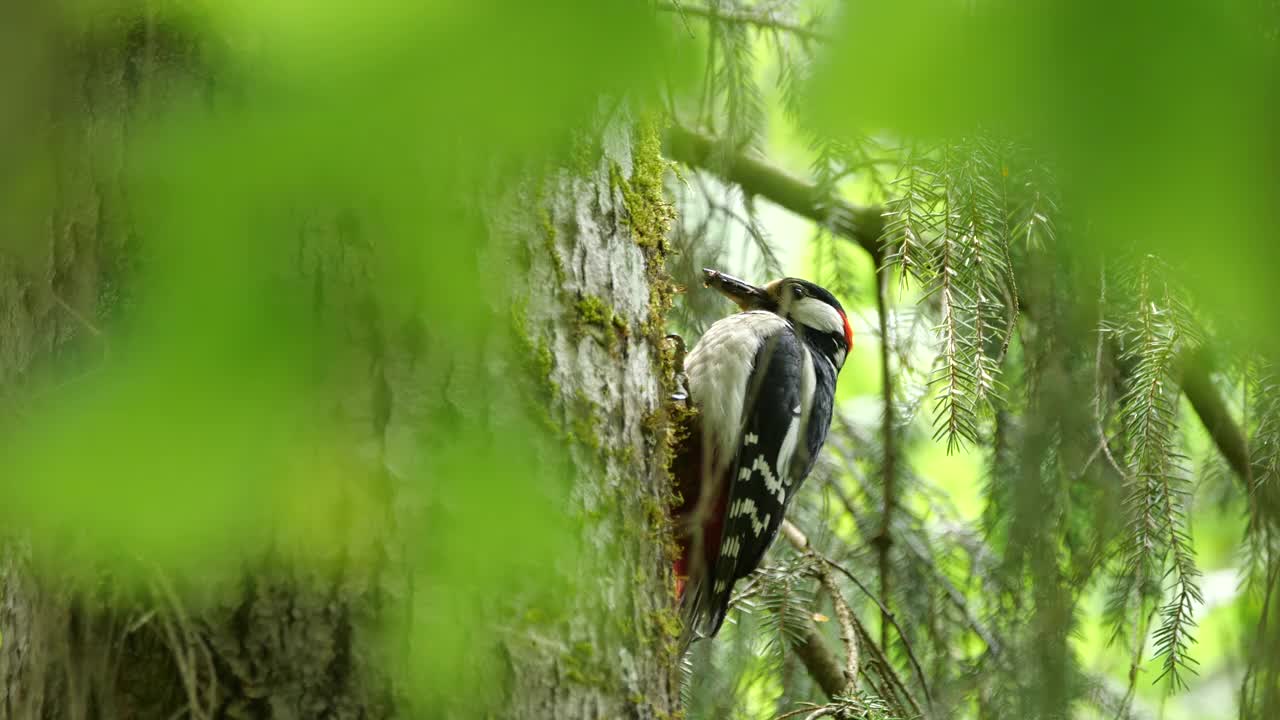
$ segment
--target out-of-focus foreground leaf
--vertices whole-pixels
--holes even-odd
[[[1207,301],[1245,335],[1273,336],[1271,309],[1279,298],[1273,276],[1280,250],[1270,237],[1276,224],[1276,88],[1275,17],[1262,17],[1265,4],[1232,0],[1225,2],[1051,2],[907,0],[851,3],[831,55],[811,86],[812,123],[840,135],[883,130],[914,138],[962,137],[993,130],[1018,137],[1058,164],[1067,207],[1088,221],[1078,226],[1072,242],[1083,253],[1124,244],[1161,255],[1175,264]]]
[[[110,311],[107,351],[74,383],[38,394],[0,437],[0,522],[30,532],[42,556],[61,571],[93,578],[104,568],[125,580],[150,569],[209,578],[231,576],[240,563],[288,538],[287,550],[303,562],[378,561],[381,550],[362,548],[354,533],[373,546],[397,519],[378,498],[380,476],[390,473],[429,507],[406,530],[414,545],[405,552],[422,579],[414,663],[437,689],[449,690],[458,657],[486,640],[474,614],[523,588],[553,607],[553,562],[572,554],[572,519],[564,515],[563,448],[528,407],[490,407],[485,353],[514,351],[489,339],[509,328],[512,285],[522,278],[482,272],[482,255],[501,247],[477,202],[570,157],[577,134],[611,112],[610,102],[650,98],[669,45],[646,3],[551,2],[236,2],[69,4],[28,17],[30,35],[70,47],[91,37],[89,54],[171,45],[170,61],[191,71],[174,81],[167,68],[134,62],[123,79],[129,136],[118,160],[139,260],[126,305]],[[415,417],[419,433],[405,441],[415,462],[385,468],[377,441],[395,412],[378,391],[389,366],[419,363],[451,372],[418,381],[468,408]],[[13,143],[20,162],[1,181],[17,191],[5,227],[36,230],[53,199],[51,160]],[[36,233],[15,233],[0,252],[40,258]],[[390,346],[410,346],[417,326],[435,341],[412,358],[390,357]],[[94,139],[104,157],[114,157],[119,137]],[[344,412],[368,423],[353,429],[333,420]],[[62,131],[77,133],[87,117],[66,117]],[[14,51],[16,63],[44,55],[34,47]],[[14,114],[17,134],[41,120]],[[62,66],[53,62],[38,69],[53,83]],[[5,83],[18,95],[41,85]],[[346,395],[343,383],[373,391]]]

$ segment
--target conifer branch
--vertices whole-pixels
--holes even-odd
[[[727,10],[718,8],[670,2],[659,2],[655,5],[659,10],[678,13],[683,16],[692,16],[712,20],[751,26],[766,30],[782,31],[810,41],[825,41],[829,39],[827,35],[808,26],[779,19],[769,14],[753,13],[737,10]]]
[[[819,563],[817,573],[820,581],[830,596],[841,628],[841,640],[845,647],[846,660],[844,671],[845,686],[836,694],[848,695],[856,692],[856,681],[859,671],[859,646],[852,613],[832,575],[824,563]],[[781,529],[784,534],[797,550],[804,553],[813,554],[807,539],[797,527],[784,519]]]
[[[884,226],[881,207],[858,207],[821,190],[815,185],[795,177],[765,162],[742,153],[723,151],[724,145],[711,137],[679,126],[673,126],[666,133],[666,149],[670,157],[684,164],[710,172],[727,182],[740,186],[745,194],[758,196],[830,229],[835,233],[852,240],[875,258],[880,258],[880,239]]]
[[[904,286],[909,278],[924,286],[931,276],[933,262],[927,239],[937,224],[935,208],[942,204],[935,176],[914,157],[914,149],[908,149],[905,163],[898,177],[892,183],[892,188],[897,191],[897,196],[885,202],[884,216],[887,221],[882,242],[890,249],[887,259],[901,269],[901,282]]]
[[[1202,602],[1184,507],[1188,483],[1182,455],[1178,452],[1176,357],[1183,343],[1182,328],[1156,260],[1148,256],[1139,261],[1132,277],[1134,320],[1117,328],[1122,347],[1121,359],[1129,365],[1125,384],[1129,387],[1121,399],[1121,419],[1127,435],[1132,437],[1126,457],[1130,532],[1122,551],[1125,557],[1117,582],[1124,591],[1113,594],[1112,622],[1123,622],[1133,599],[1142,611],[1157,593],[1157,569],[1167,568],[1163,576],[1171,579],[1169,601],[1161,607],[1162,624],[1155,633],[1156,654],[1165,660],[1159,679],[1168,676],[1175,688],[1186,686],[1181,670],[1193,671],[1194,660],[1186,654],[1192,642],[1193,606]]]
[[[838,594],[831,572],[832,569],[839,571],[877,604],[893,626],[897,630],[903,646],[925,694],[926,701],[932,704],[932,697],[923,671],[906,635],[893,619],[887,608],[858,581],[854,575],[838,564],[816,551],[802,531],[789,521],[784,519],[781,528],[783,534],[797,551],[815,559],[819,568],[815,571],[822,583]],[[878,646],[855,615],[848,613],[840,616],[842,623],[850,623],[856,631],[855,643],[859,637],[871,656],[872,663],[892,688],[896,688],[912,707],[916,714],[920,714],[920,705],[903,682],[885,656],[885,648]],[[856,651],[850,651],[850,669],[856,669]],[[843,597],[833,598],[833,602],[843,603]]]
[[[745,193],[762,197],[816,223],[829,225],[833,231],[852,241],[879,261],[882,254],[880,242],[884,227],[883,208],[856,206],[837,197],[823,196],[816,186],[797,178],[765,161],[738,153],[727,154],[713,160],[718,143],[712,138],[679,126],[673,126],[666,134],[666,150],[671,158],[687,165],[705,170],[741,187]],[[1179,358],[1181,388],[1220,452],[1247,489],[1254,474],[1245,437],[1211,378],[1211,365],[1204,350]],[[1053,203],[1041,193],[1037,193],[1035,206],[1029,207],[1017,230],[1030,244],[1038,244],[1040,235],[1053,232],[1052,224],[1040,208]],[[1280,488],[1273,484],[1259,490],[1258,502],[1268,511],[1268,516],[1280,525]]]

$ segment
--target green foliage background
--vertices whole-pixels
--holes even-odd
[[[1269,499],[1274,360],[1273,307],[1275,166],[1271,159],[1277,8],[1267,3],[966,3],[942,2],[711,3],[684,11],[695,33],[704,32],[718,71],[708,72],[704,95],[672,112],[689,126],[812,182],[818,197],[800,224],[777,208],[761,179],[710,158],[699,165],[744,187],[695,185],[685,196],[688,242],[703,249],[726,237],[752,251],[718,256],[735,272],[802,274],[831,286],[863,319],[843,376],[829,462],[811,478],[806,503],[793,517],[822,551],[880,593],[906,631],[878,638],[910,685],[918,659],[941,717],[1267,717],[1277,709],[1272,590],[1274,508]],[[831,604],[784,545],[774,554],[779,569],[744,596],[742,622],[705,660],[725,675],[694,677],[693,714],[701,717],[782,715],[820,693],[785,648],[801,639],[810,609],[834,618]],[[847,231],[846,214],[860,205],[882,208],[885,231],[871,242]],[[859,589],[845,585],[850,604],[874,633],[881,613]],[[1206,416],[1205,390],[1224,400],[1221,416]],[[884,362],[895,412],[884,425]],[[892,474],[898,494],[886,505],[883,481]],[[889,713],[914,714],[888,692]],[[1223,441],[1224,421],[1246,432]],[[878,298],[877,267],[889,301]],[[838,648],[833,619],[825,636]]]
[[[379,538],[378,498],[352,497],[339,480],[366,467],[322,451],[354,432],[328,423],[316,389],[356,372],[336,348],[356,334],[376,368],[390,333],[410,335],[424,310],[458,361],[473,361],[518,278],[482,275],[473,255],[490,240],[480,198],[555,166],[580,165],[581,137],[618,115],[623,102],[713,139],[713,157],[675,167],[666,179],[678,216],[671,266],[686,290],[670,321],[690,338],[727,309],[698,290],[696,269],[707,264],[746,276],[805,275],[831,288],[859,320],[829,450],[793,518],[820,552],[870,589],[839,579],[844,596],[887,658],[848,697],[828,698],[798,663],[793,647],[809,627],[840,648],[830,593],[819,589],[814,563],[780,543],[720,640],[696,646],[686,693],[689,717],[771,717],[822,705],[856,716],[1017,717],[1268,717],[1280,710],[1279,551],[1280,395],[1277,387],[1275,194],[1276,5],[1259,0],[1139,2],[708,0],[704,3],[496,2],[99,2],[26,7],[0,30],[5,170],[0,176],[0,263],[19,275],[43,261],[37,239],[61,189],[51,160],[24,139],[46,131],[67,57],[50,49],[118,41],[118,17],[141,18],[144,40],[194,55],[208,86],[157,112],[141,112],[126,158],[107,137],[88,141],[94,163],[121,167],[132,237],[123,244],[111,314],[80,318],[82,342],[64,350],[64,376],[6,378],[0,441],[0,520],[31,538],[48,570],[91,585],[104,569],[144,587],[156,571],[230,581],[243,559],[285,536],[288,557],[323,571],[335,557],[374,551],[350,540]],[[409,527],[424,588],[422,637],[408,666],[422,699],[469,694],[456,658],[488,640],[487,599],[573,555],[553,434],[522,407],[501,436],[453,417],[430,418],[429,461],[407,470],[444,510]],[[741,155],[809,179],[814,211],[799,221],[758,190],[725,180]],[[385,326],[314,323],[317,306],[378,307]],[[881,211],[874,237],[849,238],[840,213],[868,206]],[[164,68],[134,67],[135,93],[170,87]],[[296,228],[314,222],[313,254],[293,260]],[[377,435],[388,412],[376,391],[361,412]],[[554,615],[559,602],[529,582],[530,606]],[[1191,393],[1221,398],[1223,414],[1210,419]],[[479,377],[455,391],[485,402]],[[902,629],[891,629],[868,594],[876,594]],[[1240,446],[1221,439],[1224,420],[1239,431]]]

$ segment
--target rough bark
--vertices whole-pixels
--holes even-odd
[[[596,586],[574,601],[569,622],[543,631],[562,640],[570,651],[557,653],[516,636],[507,639],[513,676],[511,715],[521,717],[667,717],[674,709],[678,688],[674,675],[677,627],[668,573],[670,548],[666,529],[668,430],[666,403],[671,384],[671,358],[662,351],[662,326],[671,291],[662,270],[668,209],[662,195],[662,164],[656,128],[643,122],[634,127],[614,124],[605,134],[602,155],[589,172],[557,171],[544,186],[544,225],[535,231],[520,220],[500,234],[517,236],[530,257],[528,290],[520,295],[527,346],[550,361],[539,367],[551,389],[550,415],[554,425],[566,429],[575,477],[571,513],[584,519],[581,534],[583,565],[567,569],[568,574],[594,578]],[[527,197],[511,204],[517,208],[538,204]]]
[[[508,717],[668,717],[677,705],[666,508],[670,358],[662,349],[663,319],[670,293],[663,268],[667,219],[657,130],[648,124],[615,121],[577,164],[492,198],[483,218],[489,234],[472,257],[480,275],[516,274],[508,294],[488,298],[492,329],[477,347],[434,353],[450,341],[431,325],[432,308],[395,309],[379,305],[370,271],[377,242],[353,242],[351,235],[378,232],[343,208],[315,208],[302,223],[279,272],[297,287],[316,287],[315,313],[347,339],[314,392],[339,446],[320,449],[342,484],[334,498],[316,498],[335,513],[352,504],[382,508],[376,529],[349,527],[349,543],[325,566],[300,565],[273,549],[246,559],[236,581],[205,583],[198,569],[179,577],[158,576],[142,593],[120,588],[106,575],[90,588],[36,567],[40,549],[20,533],[5,537],[0,563],[0,718],[175,717],[373,718],[422,713],[404,680],[411,651],[383,637],[389,627],[412,636],[417,549],[403,532],[432,489],[406,485],[432,468],[434,422],[447,415],[495,434],[525,430],[528,413],[536,411],[548,431],[541,444],[548,466],[527,468],[529,483],[569,482],[564,521],[575,529],[577,553],[547,583],[564,582],[568,611],[548,619],[520,611],[519,599],[501,598],[490,611],[506,672],[485,687],[501,698],[493,711]],[[20,420],[26,401],[46,388],[84,377],[110,357],[112,325],[129,314],[130,281],[141,252],[119,177],[141,120],[177,100],[211,101],[219,80],[206,72],[201,41],[144,24],[124,22],[81,36],[74,54],[48,62],[55,97],[32,97],[47,113],[32,121],[31,168],[57,168],[12,247],[0,247],[0,430]],[[483,482],[483,478],[439,477],[438,482]]]
[[[106,569],[97,588],[36,567],[35,558],[44,552],[19,533],[6,537],[0,570],[0,715],[6,718],[171,717],[185,706],[192,717],[380,717],[392,709],[386,675],[355,641],[353,627],[373,621],[374,601],[370,578],[342,571],[337,580],[290,567],[276,567],[266,555],[238,582],[216,588],[219,594],[191,615],[185,598],[201,594],[198,568],[176,591],[168,578],[157,576],[151,588],[140,595],[115,585]],[[0,253],[0,396],[4,398],[2,428],[21,422],[29,400],[66,383],[85,382],[110,358],[110,325],[129,314],[132,272],[140,247],[122,182],[129,149],[143,123],[176,102],[208,102],[213,91],[202,58],[206,42],[175,29],[125,17],[91,26],[74,39],[50,34],[48,52],[23,57],[37,69],[26,107],[33,108],[15,145],[24,161],[5,181],[15,185],[37,180],[36,202],[5,218],[19,226]],[[32,31],[49,28],[34,21]]]

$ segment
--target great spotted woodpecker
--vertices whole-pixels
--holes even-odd
[[[722,625],[735,582],[754,571],[776,535],[786,511],[815,462],[830,426],[837,377],[852,343],[852,331],[843,308],[830,292],[804,279],[782,278],[760,288],[715,270],[703,270],[705,283],[732,299],[743,311],[715,322],[684,359],[689,398],[697,412],[677,452],[672,471],[681,499],[674,512],[679,551],[674,570],[685,624],[684,642],[716,635]]]

